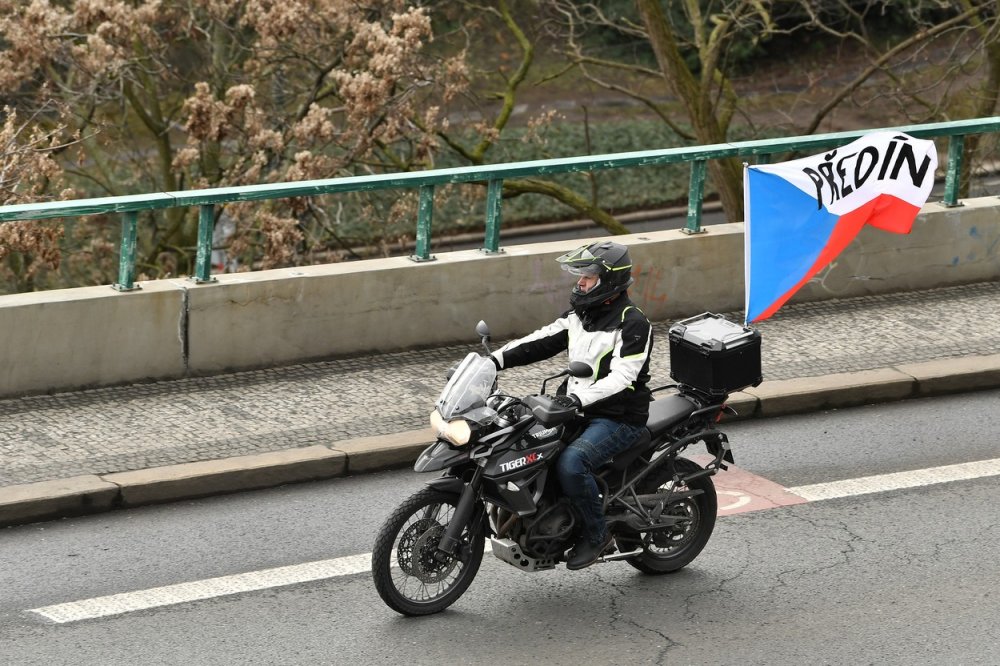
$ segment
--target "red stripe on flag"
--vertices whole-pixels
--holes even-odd
[[[900,234],[908,234],[911,230],[916,217],[921,209],[906,201],[890,195],[884,194],[874,200],[875,207],[867,224],[884,231]]]
[[[803,278],[752,321],[761,321],[771,316],[813,277],[837,257],[850,243],[866,224],[892,233],[908,233],[920,208],[891,195],[883,194],[864,205],[840,217],[827,243]]]

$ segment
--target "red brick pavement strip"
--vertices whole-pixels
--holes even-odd
[[[718,516],[723,516],[806,503],[807,500],[791,492],[787,488],[765,478],[751,473],[733,465],[728,465],[728,469],[716,474],[713,479],[718,497]],[[702,455],[689,456],[694,461],[702,465],[712,460],[712,456]]]
[[[776,483],[738,468],[732,467],[727,471],[715,476],[717,493],[720,497],[719,502],[719,515],[729,515],[766,509],[771,509],[805,503],[807,500],[791,492],[786,488]]]

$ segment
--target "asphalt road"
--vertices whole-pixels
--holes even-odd
[[[724,517],[704,553],[684,571],[667,577],[645,577],[623,563],[597,565],[581,572],[521,573],[488,555],[470,591],[446,613],[419,619],[402,618],[381,604],[366,572],[57,625],[30,610],[60,603],[369,552],[374,531],[392,507],[421,485],[425,477],[400,471],[0,530],[0,664],[309,664],[460,663],[479,664],[901,664],[928,663],[995,664],[1000,646],[1000,558],[996,476],[809,503]],[[728,430],[739,466],[786,487],[997,458],[1000,391],[987,392],[734,424]]]

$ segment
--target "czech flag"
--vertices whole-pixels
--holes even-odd
[[[819,155],[771,165],[747,166],[744,171],[745,224],[746,322],[760,321],[771,316],[797,291],[843,251],[866,224],[893,233],[909,233],[916,216],[933,188],[938,154],[932,141],[916,139],[900,132],[883,131],[867,135],[849,144]]]

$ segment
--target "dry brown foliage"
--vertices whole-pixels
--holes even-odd
[[[768,8],[805,7],[802,30],[834,30],[807,17],[809,8],[834,5],[875,12],[881,0],[851,3],[720,1],[704,15],[699,2],[676,3],[687,22],[677,59],[667,58],[668,42],[659,42],[659,65],[636,61],[609,62],[586,48],[588,29],[619,30],[633,40],[650,39],[652,18],[621,21],[594,11],[601,3],[573,2],[408,2],[404,0],[207,0],[0,0],[0,85],[8,105],[0,132],[0,196],[8,203],[60,196],[64,176],[84,197],[319,179],[435,167],[445,150],[463,164],[485,164],[515,114],[516,100],[530,86],[538,110],[547,93],[533,69],[535,42],[547,22],[563,22],[564,56],[594,85],[637,99],[671,123],[680,108],[703,144],[723,141],[732,118],[747,118],[747,103],[727,67],[727,51],[743,31],[762,39],[776,28]],[[842,95],[826,95],[815,109],[817,120],[828,102],[866,98],[870,109],[888,98],[890,88],[908,86],[907,68],[937,67],[943,82],[975,79],[984,84],[971,95],[928,95],[912,94],[910,108],[929,120],[993,113],[1000,90],[1000,45],[996,12],[983,0],[914,0],[911,7],[936,5],[953,18],[921,26],[924,42],[886,44],[852,28],[836,37],[870,64],[881,89],[849,81]],[[335,260],[343,247],[360,241],[343,237],[345,200],[387,251],[413,233],[413,196],[379,200],[362,194],[352,198],[316,198],[228,205],[224,213],[234,231],[219,241],[239,267],[282,266],[304,261]],[[109,252],[117,241],[117,219],[96,224],[78,223],[66,240],[74,249],[61,262],[53,254],[57,239],[42,225],[23,225],[4,232],[7,289],[34,288],[58,266],[60,283],[52,276],[47,286],[114,281]],[[137,271],[150,277],[192,273],[198,211],[169,208],[140,216]],[[504,196],[532,193],[553,197],[617,234],[626,229],[569,188],[538,179],[505,182]],[[947,63],[935,63],[919,44],[961,29]],[[533,118],[519,117],[527,141],[544,143],[544,130],[560,117],[544,110]],[[459,195],[475,201],[482,193],[470,186]],[[663,4],[636,0],[633,9]],[[435,36],[434,25],[451,27]],[[690,69],[684,54],[700,64]],[[692,82],[701,70],[711,75]]]
[[[21,122],[15,109],[3,107],[3,123],[0,127],[0,205],[30,202],[42,199],[51,186],[61,181],[62,169],[52,156],[52,152],[64,143],[61,125],[50,132],[35,124]],[[21,289],[30,288],[42,270],[59,268],[61,257],[59,242],[63,234],[61,225],[45,224],[34,221],[0,222],[0,279]],[[62,196],[72,196],[72,190],[63,190]]]
[[[346,0],[158,0],[138,3],[115,0],[79,0],[73,3],[0,1],[0,87],[15,91],[18,108],[29,114],[56,103],[73,110],[73,130],[89,138],[80,147],[81,157],[67,168],[72,178],[111,194],[323,178],[382,169],[378,151],[392,143],[412,141],[419,148],[411,154],[426,158],[433,144],[433,123],[419,130],[408,119],[421,111],[418,97],[441,65],[422,53],[432,37],[428,12],[401,0],[375,0],[362,4]],[[283,265],[296,261],[304,236],[295,229],[304,207],[300,201],[262,203],[249,216],[236,206],[237,232],[249,240],[229,239],[244,264]],[[192,212],[175,210],[144,220],[139,239],[140,263],[164,273],[187,270],[195,233]],[[18,192],[35,200],[38,186],[55,176],[59,165],[46,154],[21,151],[19,173],[32,172],[32,181],[17,180]]]

